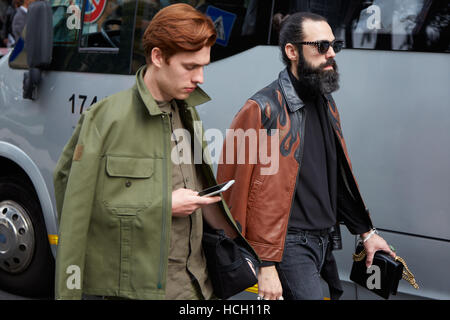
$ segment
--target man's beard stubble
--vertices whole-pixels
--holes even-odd
[[[297,72],[300,82],[305,86],[314,94],[329,94],[339,89],[339,77],[338,68],[335,60],[331,58],[326,62],[322,64],[317,67],[312,67],[301,55],[297,68]],[[324,70],[322,69],[327,66],[332,66],[334,70]]]

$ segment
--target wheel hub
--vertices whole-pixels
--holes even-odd
[[[0,268],[10,273],[19,273],[25,270],[31,262],[33,255],[35,242],[33,225],[26,210],[16,202],[9,200],[0,202]]]

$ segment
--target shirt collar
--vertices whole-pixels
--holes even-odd
[[[161,114],[162,113],[155,100],[148,89],[144,82],[144,75],[147,69],[147,66],[143,66],[136,72],[136,86],[140,96],[145,105],[149,112],[152,116]],[[196,87],[196,88],[190,95],[187,99],[181,101],[181,106],[184,106],[188,108],[197,106],[211,100],[211,99],[200,87]]]

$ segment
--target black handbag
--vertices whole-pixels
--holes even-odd
[[[204,230],[202,243],[207,262],[208,271],[213,287],[214,294],[221,299],[226,299],[252,286],[257,283],[257,279],[237,243],[228,237],[223,230],[208,229]]]
[[[410,283],[415,289],[419,288],[413,275],[408,268],[405,261],[400,257],[393,258],[388,254],[382,251],[377,251],[374,256],[372,266],[376,266],[369,269],[365,266],[366,257],[366,253],[362,244],[359,244],[356,249],[355,254],[353,254],[353,262],[350,279],[354,282],[369,290],[385,299],[389,298],[390,294],[396,295],[399,282],[402,277]]]

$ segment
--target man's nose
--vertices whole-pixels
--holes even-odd
[[[328,50],[325,55],[325,56],[327,60],[331,58],[333,58],[337,55],[336,54],[332,46],[330,44],[330,46]]]
[[[192,82],[196,83],[201,84],[204,82],[203,67],[200,67],[195,69],[194,74],[192,80]]]

